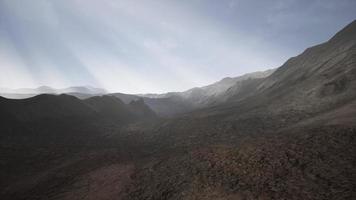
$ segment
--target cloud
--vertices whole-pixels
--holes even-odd
[[[0,36],[0,67],[1,71],[0,76],[0,87],[16,88],[25,87],[23,86],[32,87],[38,85],[31,75],[30,71],[26,67],[25,65],[17,55],[15,49],[11,43]]]
[[[27,1],[15,0],[2,0],[0,4],[0,41],[6,41],[8,44],[0,44],[1,60],[0,70],[8,72],[18,78],[12,80],[2,78],[0,87],[43,84],[59,87],[71,85],[91,85],[105,88],[112,91],[134,93],[179,91],[213,82],[227,76],[237,76],[245,73],[280,66],[289,56],[294,56],[310,45],[327,40],[334,33],[348,22],[356,18],[354,10],[355,1],[343,0],[337,3],[331,0],[321,1],[300,1],[290,0],[286,1],[226,0],[217,1],[209,0],[185,0],[175,1],[155,0],[54,0],[50,1],[42,0]]]

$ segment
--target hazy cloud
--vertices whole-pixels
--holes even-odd
[[[356,2],[351,0],[297,0],[276,0],[272,1],[244,0],[176,0],[99,0],[34,0],[30,1],[14,0],[0,0],[0,87],[33,87],[43,85],[62,87],[73,85],[92,85],[113,91],[133,93],[177,91],[207,84],[227,76],[236,76],[245,73],[279,66],[289,57],[301,52],[306,47],[325,41],[341,28],[356,18]]]

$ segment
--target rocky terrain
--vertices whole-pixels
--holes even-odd
[[[141,99],[123,94],[95,97],[83,100],[69,95],[41,95],[28,99],[18,100],[0,99],[1,138],[0,147],[2,158],[0,162],[0,199],[188,199],[334,199],[356,199],[356,193],[356,124],[356,20],[325,43],[307,49],[301,54],[290,59],[270,75],[266,73],[248,78],[225,79],[208,87],[193,89],[184,93],[172,95],[146,95]],[[156,106],[183,110],[178,106],[191,105],[191,101],[198,102],[198,106],[189,107],[180,114],[169,118],[157,117],[147,99],[155,99]],[[171,103],[172,98],[179,98],[174,108]]]

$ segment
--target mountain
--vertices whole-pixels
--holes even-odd
[[[164,117],[172,117],[178,114],[179,114],[191,111],[195,109],[196,109],[190,102],[186,101],[180,97],[178,96],[155,98],[147,97],[139,95],[134,95],[119,93],[114,93],[110,94],[107,94],[121,99],[126,103],[130,103],[132,101],[137,101],[141,99],[158,115]]]
[[[72,87],[61,89],[58,90],[57,93],[77,93],[90,94],[94,95],[101,94],[105,94],[108,92],[105,89],[92,87],[90,86],[81,86],[77,87]]]
[[[255,72],[232,78],[225,78],[213,84],[198,88],[193,88],[189,90],[182,92],[173,92],[162,94],[141,94],[133,95],[120,93],[116,93],[108,94],[117,97],[128,103],[134,100],[142,98],[145,103],[154,111],[160,116],[167,117],[172,117],[176,115],[192,111],[198,109],[210,106],[224,102],[227,98],[226,95],[231,88],[235,85],[242,84],[247,81],[251,81],[258,80],[265,77],[269,76],[275,70],[273,69],[261,72]]]
[[[161,141],[154,151],[162,159],[153,159],[134,173],[134,180],[127,195],[127,199],[154,199],[158,198],[173,199],[341,199],[354,199],[355,159],[354,155],[356,143],[355,137],[356,129],[355,123],[356,117],[356,21],[354,21],[325,43],[307,49],[301,54],[290,59],[268,77],[236,83],[222,95],[226,97],[223,102],[173,118],[153,130],[150,134],[154,135],[152,141]]]
[[[166,117],[170,117],[187,112],[221,103],[227,100],[227,90],[231,90],[231,87],[237,84],[243,84],[244,82],[256,80],[269,76],[275,70],[273,69],[260,72],[255,72],[232,78],[228,77],[210,85],[195,88],[182,92],[173,92],[162,94],[138,94],[108,93],[103,89],[90,87],[72,87],[61,89],[56,89],[45,86],[33,89],[27,88],[11,90],[13,89],[0,88],[0,96],[12,99],[22,99],[32,97],[41,94],[68,94],[76,97],[80,99],[87,99],[95,96],[99,96],[105,94],[119,98],[127,104],[132,101],[136,101],[142,98],[145,103],[156,113],[160,116]]]
[[[297,112],[312,115],[316,113],[331,109],[347,103],[354,100],[356,96],[355,90],[356,70],[355,66],[356,56],[356,40],[355,36],[356,28],[356,23],[353,22],[337,34],[327,42],[307,49],[300,55],[290,59],[272,75],[264,80],[257,86],[256,95],[267,97],[269,98],[269,102],[273,101],[273,103],[269,103],[270,110],[274,110],[274,112],[283,112],[283,110],[293,110]]]
[[[100,88],[96,88],[89,86],[68,87],[68,88],[57,89],[46,86],[40,86],[42,87],[34,88],[35,89],[29,88],[12,89],[4,88],[0,88],[0,96],[13,99],[20,99],[27,98],[35,96],[39,94],[67,94],[78,95],[78,97],[85,97],[89,96],[106,94],[108,92],[105,90]]]
[[[218,121],[214,125],[219,126],[222,121],[230,130],[235,129],[240,130],[239,127],[248,125],[248,120],[256,122],[248,129],[255,133],[257,129],[265,132],[269,126],[275,128],[286,126],[337,108],[355,100],[356,96],[355,90],[356,84],[356,69],[355,65],[356,57],[356,39],[355,35],[356,27],[356,22],[351,23],[327,42],[307,49],[301,54],[290,59],[280,67],[271,75],[261,79],[247,80],[237,83],[221,95],[226,97],[226,101],[182,116],[175,120],[172,120],[172,125],[177,126],[176,121],[179,121],[179,126],[186,127],[190,129],[194,126],[209,120]],[[241,130],[247,130],[246,127],[241,127]],[[186,121],[187,125],[181,125]]]
[[[266,71],[250,73],[240,76],[232,78],[228,77],[221,80],[215,83],[203,87],[199,87],[193,88],[183,92],[173,92],[162,94],[143,94],[139,96],[154,98],[175,98],[179,101],[184,101],[188,103],[186,104],[191,104],[195,108],[200,108],[210,106],[214,101],[219,100],[221,96],[225,93],[232,87],[242,82],[253,79],[259,79],[267,77],[273,73],[275,69],[266,70]]]
[[[135,120],[146,118],[155,118],[156,114],[142,101],[133,101],[128,104],[126,104],[116,97],[106,95],[93,97],[82,100],[70,95],[64,94],[58,95],[46,94],[42,94],[31,98],[14,100],[12,99],[0,98],[0,109],[18,120],[22,122],[28,122],[46,120],[67,120],[70,118],[99,118],[107,118],[114,121],[118,121],[122,120],[126,121]]]
[[[28,140],[41,140],[54,142],[58,142],[72,138],[77,138],[81,141],[85,140],[89,141],[90,133],[93,132],[102,134],[100,130],[111,124],[119,127],[131,123],[143,120],[155,120],[158,116],[147,106],[143,102],[126,104],[116,97],[108,96],[98,96],[83,100],[81,100],[73,96],[64,94],[58,95],[42,94],[37,96],[26,99],[21,99],[17,100],[2,98],[1,96],[0,103],[1,118],[5,123],[0,124],[0,130],[4,130],[0,137],[4,139],[7,137],[12,140],[17,139],[16,135],[20,135]],[[56,138],[54,141],[52,136]]]
[[[183,92],[173,92],[161,94],[142,94],[139,96],[154,98],[165,98],[173,96],[180,96],[184,98],[184,99],[188,99],[203,98],[217,96],[225,92],[237,83],[246,80],[251,79],[255,79],[264,78],[272,74],[275,70],[276,69],[271,69],[264,71],[260,72],[256,72],[245,74],[241,76],[230,78],[232,77],[227,77],[219,81],[212,84],[206,86],[193,88]],[[200,93],[202,95],[197,95]]]
[[[3,199],[125,199],[129,200],[152,199],[301,199],[354,199],[355,193],[356,161],[355,157],[356,145],[356,20],[325,43],[307,49],[301,54],[290,59],[271,74],[236,80],[226,79],[206,88],[194,89],[179,94],[145,95],[141,98],[135,95],[115,94],[92,97],[83,100],[67,95],[40,95],[29,99],[15,100],[0,98],[0,134],[0,149],[2,157],[0,164],[0,194]],[[172,102],[194,102],[199,102],[193,109],[168,118],[157,118],[147,102],[169,109]],[[172,106],[178,113],[180,106]]]
[[[89,105],[92,109],[99,113],[104,117],[121,119],[130,120],[139,120],[156,118],[157,117],[154,111],[153,111],[146,105],[142,99],[134,100],[127,104],[126,104],[118,98],[111,96],[105,95],[103,96],[97,96],[82,100],[86,103],[85,104]]]
[[[31,98],[18,100],[13,100],[2,98],[0,104],[1,110],[6,112],[20,121],[24,122],[33,121],[39,121],[45,119],[58,119],[70,117],[82,117],[94,115],[95,113],[90,110],[88,106],[84,104],[78,99],[72,96],[66,95],[61,95],[57,96],[53,95],[42,94]]]

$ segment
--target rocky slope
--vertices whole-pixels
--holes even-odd
[[[37,102],[42,101],[43,96],[31,103],[20,101],[9,104],[5,98],[0,100],[0,118],[6,122],[0,128],[11,133],[18,133],[13,143],[5,142],[16,135],[5,135],[0,146],[1,155],[6,158],[0,162],[0,181],[2,199],[181,199],[330,199],[355,199],[356,168],[355,164],[356,130],[356,72],[355,52],[356,48],[356,20],[327,42],[308,49],[300,55],[289,60],[268,77],[244,80],[237,82],[218,97],[224,101],[213,101],[210,106],[168,119],[158,119],[154,122],[136,121],[130,124],[110,123],[102,116],[117,116],[113,105],[121,105],[117,111],[121,113],[128,112],[144,118],[155,117],[142,100],[136,100],[128,105],[112,97],[96,97],[83,101],[72,97],[60,96],[67,101],[64,106],[57,102],[46,104],[42,103],[48,112],[41,112]],[[34,137],[39,129],[43,139],[51,135],[57,137],[66,134],[79,136],[80,143],[66,142],[55,145],[51,143],[35,144],[32,136],[20,141],[18,135],[31,132]],[[42,119],[53,116],[82,120],[86,116],[98,116],[90,123],[77,122],[68,124],[60,122],[66,129],[60,128],[56,119],[53,127],[46,129],[48,122]],[[13,123],[18,124],[19,120],[32,124],[20,123],[24,126],[14,127],[6,125]],[[33,119],[28,115],[20,112],[33,112]],[[72,125],[85,125],[72,130]],[[32,121],[40,122],[35,127]],[[97,137],[89,140],[91,134]],[[16,142],[22,144],[15,148]],[[17,106],[22,109],[10,109]]]
[[[134,173],[133,182],[128,188],[127,199],[154,199],[158,198],[169,199],[353,199],[355,195],[355,183],[356,177],[354,151],[355,139],[356,64],[355,60],[356,40],[356,20],[325,43],[308,49],[300,55],[289,60],[270,76],[256,81],[245,82],[244,86],[236,85],[229,90],[236,93],[226,98],[227,102],[178,117],[162,124],[153,131],[152,141],[161,140],[160,145],[153,151],[155,155],[161,155],[160,159],[154,159]],[[158,152],[169,152],[164,154]]]
[[[5,122],[0,124],[2,143],[13,142],[20,138],[25,141],[39,143],[52,143],[70,141],[76,143],[90,140],[93,136],[98,137],[102,136],[99,130],[107,129],[106,126],[110,126],[119,127],[129,123],[144,120],[153,120],[157,119],[157,115],[142,102],[135,102],[131,104],[124,104],[121,100],[111,96],[103,96],[93,97],[85,100],[81,100],[73,96],[63,94],[59,95],[42,94],[31,98],[18,100],[0,98],[1,119]],[[18,145],[22,145],[20,141]]]
[[[255,72],[232,78],[228,77],[210,85],[198,88],[193,88],[189,90],[182,92],[173,92],[162,94],[141,94],[133,95],[120,93],[116,93],[108,94],[117,97],[121,99],[126,103],[142,98],[145,103],[154,111],[160,116],[165,117],[173,117],[180,114],[189,112],[198,109],[208,107],[214,105],[220,104],[227,101],[232,95],[236,95],[240,91],[231,92],[232,87],[236,87],[236,85],[240,85],[242,87],[247,82],[256,81],[268,76],[273,73],[274,69],[261,72]]]

